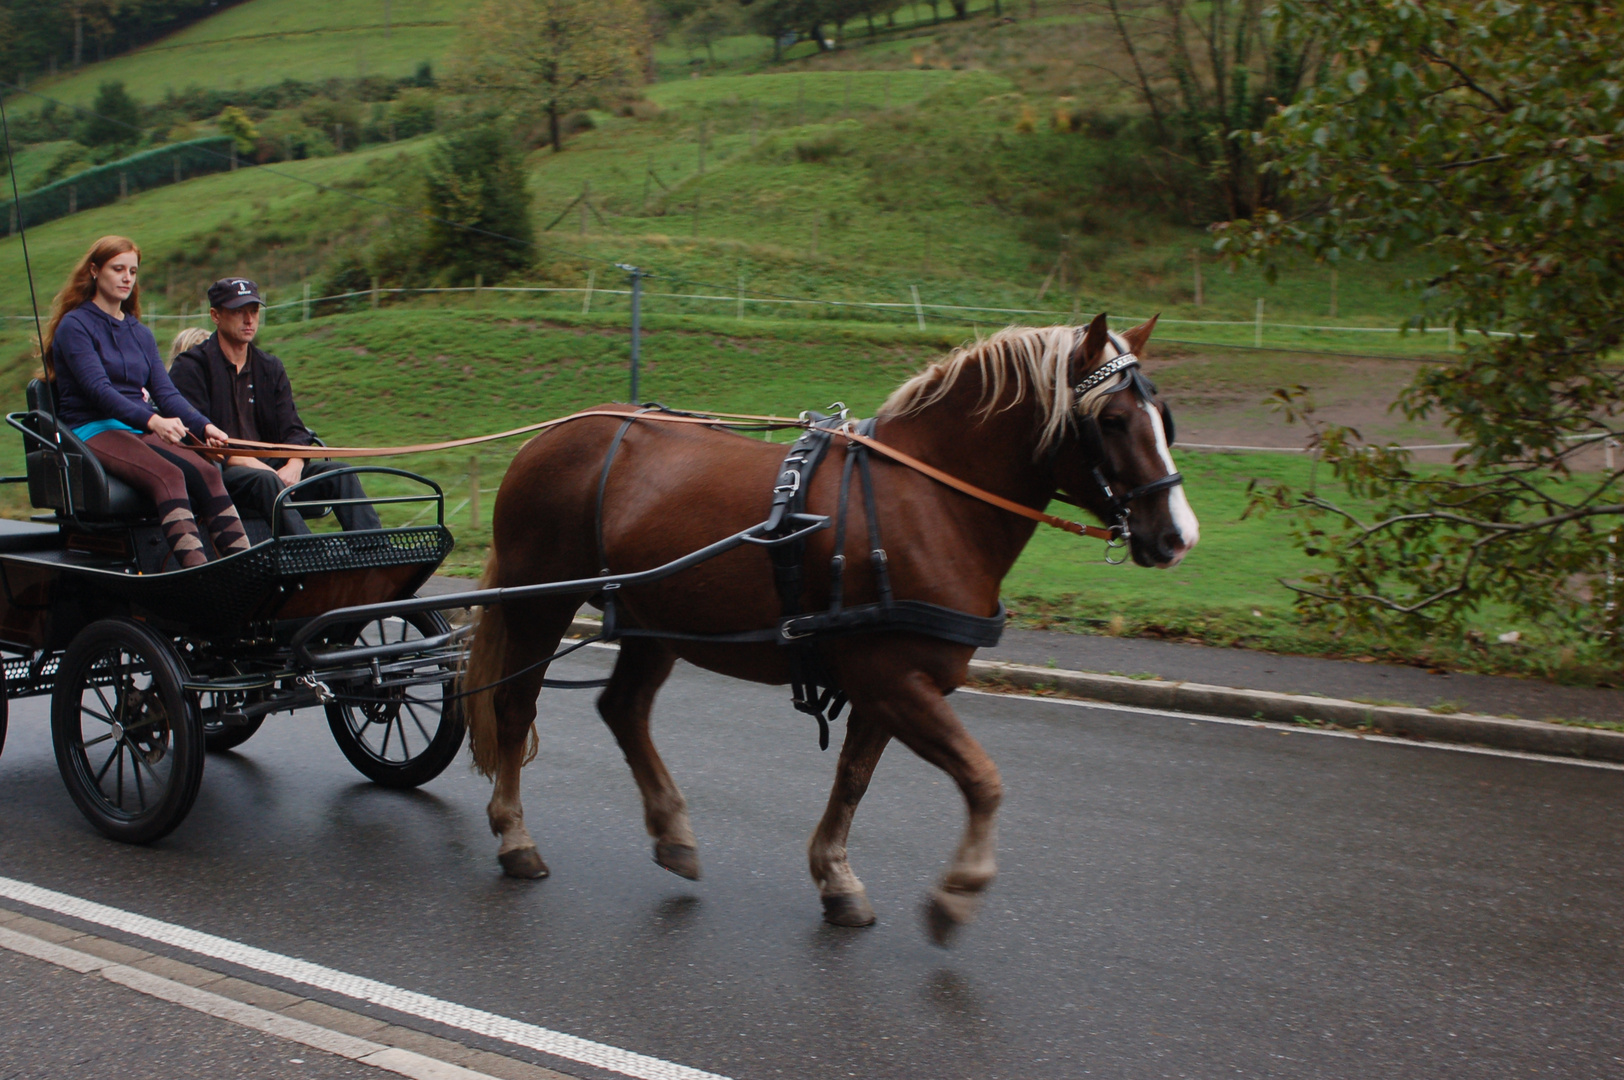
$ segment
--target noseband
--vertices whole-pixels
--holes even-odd
[[[1182,474],[1176,471],[1120,494],[1116,493],[1104,475],[1105,451],[1104,437],[1096,417],[1079,414],[1077,418],[1080,439],[1085,452],[1093,459],[1092,476],[1110,508],[1117,537],[1110,546],[1121,547],[1132,537],[1128,519],[1133,501],[1183,484]],[[1119,353],[1073,386],[1073,410],[1078,409],[1085,394],[1126,372],[1123,384],[1111,394],[1132,387],[1145,403],[1154,401],[1155,388],[1142,373],[1139,360],[1115,334],[1109,334],[1110,340]],[[1156,406],[1161,413],[1166,441],[1171,446],[1174,438],[1171,413],[1166,404],[1157,402]],[[1073,502],[1062,495],[1056,495],[1064,501]]]

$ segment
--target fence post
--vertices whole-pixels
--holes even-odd
[[[584,237],[588,234],[588,220],[589,210],[588,203],[590,196],[590,182],[583,182],[582,194],[578,200],[580,208],[580,217],[579,234]]]
[[[308,322],[311,318],[311,305],[310,298],[311,290],[309,282],[305,282],[303,286],[303,321]]]
[[[483,277],[482,273],[476,273],[474,284],[476,307],[482,299],[483,281]]]
[[[744,303],[745,281],[744,275],[742,273],[738,275],[738,294],[736,318],[741,321],[744,316]]]
[[[1265,303],[1264,298],[1258,297],[1256,304],[1255,329],[1255,347],[1261,348],[1263,344],[1263,334]]]
[[[1190,254],[1193,269],[1194,291],[1194,305],[1203,307],[1204,301],[1203,284],[1199,250],[1192,250]]]
[[[379,277],[373,276],[371,280],[371,295],[370,299],[372,308],[377,309],[380,305]]]
[[[1447,328],[1447,341],[1448,347],[1451,352],[1455,351],[1456,347],[1456,333],[1454,324],[1451,322]]]
[[[1608,545],[1605,562],[1606,568],[1605,576],[1607,597],[1605,603],[1606,621],[1609,626],[1614,622],[1616,607],[1616,549],[1618,542],[1619,530],[1615,527],[1609,532],[1607,541]],[[1610,476],[1615,470],[1614,452],[1618,444],[1616,439],[1609,438],[1604,440],[1604,468]]]
[[[595,283],[595,269],[590,269],[588,281],[583,302],[582,314],[585,315],[589,314]]]
[[[641,282],[645,274],[640,268],[623,264],[616,264],[630,273],[631,295],[630,389],[629,400],[634,404],[638,401],[640,354],[640,316]]]
[[[469,500],[470,528],[478,529],[480,521],[480,506],[479,502],[480,490],[480,462],[479,455],[475,454],[469,459]]]
[[[235,139],[233,139],[230,145],[230,171],[236,171],[238,167],[238,154]]]
[[[926,325],[918,287],[917,285],[910,285],[913,303],[915,308],[918,327],[920,331],[926,331]]]
[[[702,177],[705,173],[705,157],[708,117],[703,115],[700,120],[698,140],[698,174]]]
[[[1336,268],[1332,267],[1330,273],[1330,297],[1329,318],[1338,318],[1338,272]]]

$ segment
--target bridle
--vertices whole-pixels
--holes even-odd
[[[1183,484],[1182,474],[1176,471],[1118,494],[1112,487],[1103,470],[1106,460],[1104,437],[1096,417],[1082,413],[1081,404],[1085,394],[1120,376],[1123,384],[1107,393],[1116,393],[1132,387],[1143,403],[1155,405],[1161,415],[1166,442],[1170,447],[1174,440],[1174,429],[1170,407],[1155,400],[1156,389],[1143,374],[1138,358],[1117,334],[1107,331],[1108,340],[1118,353],[1074,385],[1072,407],[1084,453],[1093,460],[1092,477],[1108,505],[1114,521],[1112,528],[1115,538],[1107,544],[1112,549],[1124,547],[1131,537],[1129,515],[1133,501]],[[1082,505],[1058,492],[1056,498],[1073,505]],[[1125,560],[1110,560],[1108,551],[1105,561],[1117,564]]]

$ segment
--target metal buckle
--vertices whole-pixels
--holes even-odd
[[[809,630],[798,633],[792,632],[791,625],[795,621],[791,619],[784,622],[781,626],[780,632],[782,637],[786,640],[798,640],[813,636],[814,630]]]
[[[799,491],[801,484],[801,473],[793,470],[785,470],[780,477],[781,482],[772,489],[775,494],[787,492],[793,494]],[[790,482],[786,484],[782,482],[784,477],[788,477]]]

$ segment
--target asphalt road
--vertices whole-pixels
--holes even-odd
[[[1624,772],[1099,709],[1061,702],[961,694],[955,704],[1002,767],[1001,875],[976,923],[949,952],[925,943],[919,903],[958,839],[963,805],[946,779],[895,745],[885,758],[854,827],[850,851],[881,918],[866,932],[824,927],[803,854],[835,764],[783,693],[680,668],[657,705],[656,736],[692,807],[706,879],[684,883],[651,863],[634,787],[587,693],[548,692],[539,758],[526,772],[528,821],[554,874],[542,883],[502,879],[482,814],[489,787],[460,764],[418,793],[393,793],[364,784],[333,747],[319,712],[276,718],[239,752],[210,759],[203,792],[187,824],[152,849],[120,847],[90,831],[63,791],[50,752],[42,702],[14,703],[11,738],[0,761],[0,874],[740,1080],[774,1077],[1146,1077],[1599,1076],[1624,1074]],[[72,986],[16,960],[0,967],[0,1026],[13,1026],[37,1000],[68,1000]],[[63,1063],[98,1038],[91,1027],[54,1026]],[[568,672],[579,678],[607,664],[609,653],[591,651]],[[167,1075],[133,1051],[122,1076]],[[528,1057],[587,1077],[589,1068]]]

